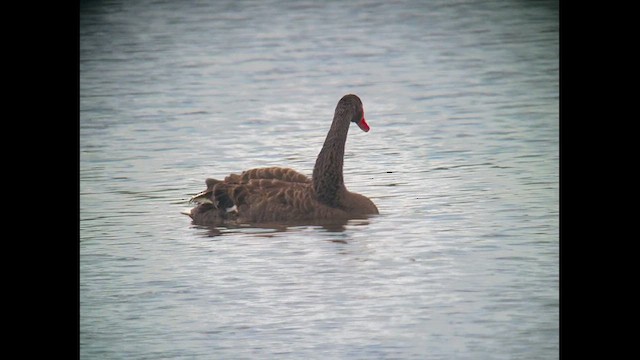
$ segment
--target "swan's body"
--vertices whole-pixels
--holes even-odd
[[[239,175],[231,174],[222,181],[213,179],[206,179],[207,189],[191,198],[191,201],[200,203],[188,214],[196,225],[222,225],[226,223],[277,223],[307,221],[340,221],[379,213],[376,206],[368,197],[347,191],[343,181],[343,167],[344,149],[349,126],[353,121],[364,131],[368,131],[369,127],[365,120],[361,100],[355,95],[345,95],[337,105],[333,121],[322,148],[316,160],[312,179],[292,169],[276,167],[252,169],[243,172]]]

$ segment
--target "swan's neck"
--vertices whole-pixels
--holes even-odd
[[[345,144],[352,114],[352,110],[344,109],[336,109],[333,122],[325,140],[324,144],[316,160],[313,172],[313,184],[315,193],[319,201],[330,206],[335,207],[339,206],[341,193],[344,191],[343,170],[343,163]]]

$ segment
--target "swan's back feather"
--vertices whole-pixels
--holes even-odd
[[[315,202],[310,178],[290,168],[270,167],[268,168],[256,168],[244,171],[240,174],[231,174],[222,181],[210,178],[206,179],[207,189],[191,198],[191,201],[201,204],[192,210],[190,215],[196,223],[209,224],[222,224],[226,222],[242,222],[253,223],[282,221],[314,218]]]
[[[254,168],[249,170],[243,171],[240,175],[232,174],[226,177],[224,181],[228,183],[245,183],[253,179],[275,179],[287,182],[304,183],[310,183],[312,179],[290,168],[274,167],[269,167],[267,168]]]

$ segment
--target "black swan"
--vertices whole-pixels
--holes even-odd
[[[347,190],[343,181],[343,162],[345,146],[349,125],[354,121],[362,131],[368,132],[370,128],[365,120],[363,106],[359,97],[351,93],[341,98],[336,107],[332,124],[314,166],[312,179],[290,168],[273,167],[249,169],[239,174],[231,174],[223,180],[206,179],[206,190],[192,197],[189,201],[199,204],[186,214],[193,218],[193,223],[198,225],[251,224],[311,221],[342,221],[379,213],[375,204],[367,197]]]

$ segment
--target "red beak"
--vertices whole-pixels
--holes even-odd
[[[363,132],[367,132],[371,129],[370,128],[366,121],[364,117],[357,123],[357,124],[361,130],[365,131]]]

